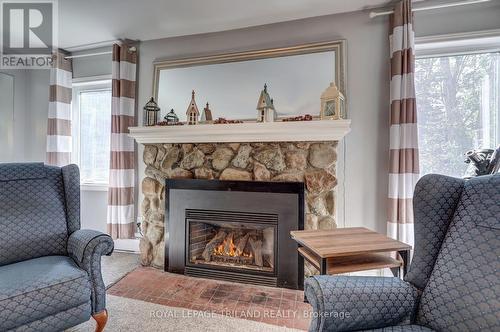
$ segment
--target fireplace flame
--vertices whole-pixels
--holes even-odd
[[[220,245],[215,248],[214,249],[214,255],[224,256],[239,257],[247,257],[251,258],[253,254],[249,254],[244,252],[236,247],[232,238],[231,237],[228,241],[227,237]],[[225,249],[229,247],[229,251]]]

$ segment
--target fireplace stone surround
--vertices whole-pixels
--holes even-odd
[[[337,140],[327,142],[294,142],[208,143],[151,144],[145,143],[143,159],[146,166],[144,179],[142,181],[142,192],[144,196],[141,206],[142,223],[141,228],[143,235],[140,242],[141,265],[164,269],[165,251],[165,179],[189,179],[288,182],[302,182],[305,186],[305,229],[330,229],[336,227],[335,217],[336,213],[335,199],[337,150]],[[315,269],[306,263],[304,269],[306,275],[315,274]]]

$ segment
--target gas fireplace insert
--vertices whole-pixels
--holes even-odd
[[[165,270],[192,276],[297,289],[303,283],[303,263],[297,253],[296,243],[290,238],[290,230],[303,229],[304,219],[304,185],[300,183],[251,182],[243,181],[192,180],[166,180],[166,215]]]

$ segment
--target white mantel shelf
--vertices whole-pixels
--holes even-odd
[[[129,127],[130,135],[139,143],[145,144],[168,143],[225,143],[262,142],[339,141],[350,131],[351,120],[316,120],[312,121],[257,123],[221,124],[186,125],[180,126],[131,127]]]

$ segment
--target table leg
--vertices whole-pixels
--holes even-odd
[[[406,275],[407,274],[410,262],[410,250],[402,250],[397,253],[401,256],[403,263],[402,269],[403,271],[402,277],[404,278]]]
[[[321,264],[320,267],[320,275],[326,275],[327,273],[327,259],[325,258],[321,258],[320,263]]]
[[[402,268],[398,267],[392,267],[394,268],[390,268],[391,272],[392,272],[393,276],[399,278],[400,276],[400,269]]]

